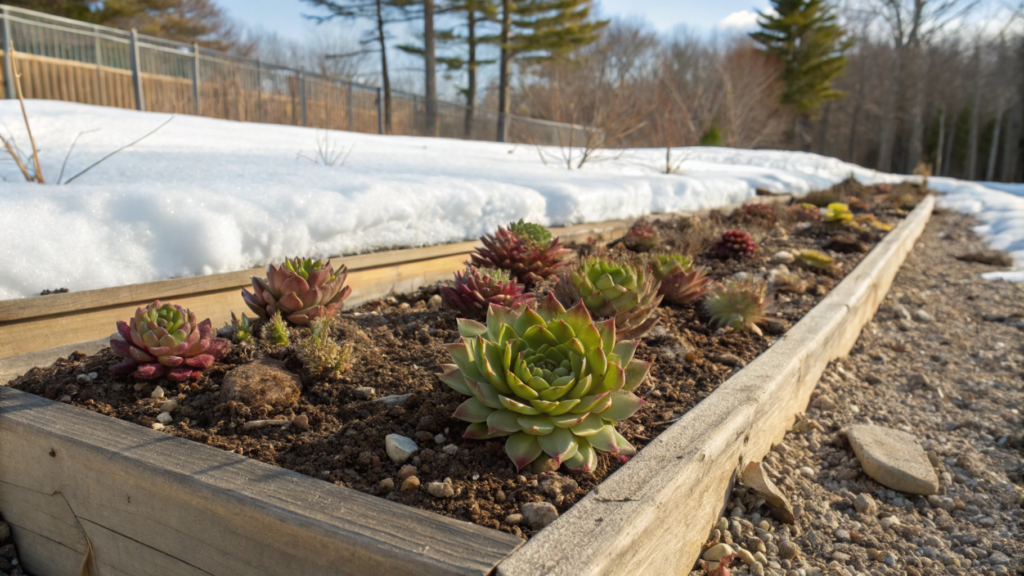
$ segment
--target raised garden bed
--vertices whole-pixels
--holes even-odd
[[[226,370],[262,355],[272,355],[290,368],[302,368],[287,349],[238,347],[198,383],[171,391],[180,394],[176,423],[164,430],[355,488],[351,490],[16,391],[0,391],[0,508],[19,532],[60,544],[64,557],[82,559],[84,534],[89,534],[98,562],[134,574],[128,549],[142,546],[168,563],[183,562],[209,573],[228,573],[242,565],[261,571],[386,573],[421,565],[425,573],[486,573],[523,541],[505,532],[534,537],[523,550],[501,563],[498,570],[507,574],[624,572],[672,566],[697,553],[698,541],[719,509],[738,456],[757,459],[803,405],[825,362],[846,350],[870,315],[928,215],[932,201],[928,199],[825,299],[783,338],[774,338],[818,302],[839,274],[805,274],[811,293],[777,300],[771,321],[761,323],[767,339],[746,332],[710,330],[695,306],[662,307],[662,328],[645,337],[637,356],[654,362],[651,379],[636,391],[649,402],[635,417],[621,423],[618,431],[642,451],[628,465],[605,454],[593,475],[518,474],[501,449],[501,441],[461,440],[464,424],[450,416],[463,397],[437,383],[433,375],[447,359],[441,344],[455,339],[454,314],[429,312],[430,289],[392,302],[379,302],[343,315],[337,336],[358,342],[352,369],[335,382],[308,382],[294,413],[306,413],[310,431],[283,430],[239,431],[252,414],[226,412],[212,399]],[[90,357],[78,355],[16,381],[16,386],[150,426],[158,412],[150,395],[153,383],[136,390],[129,378],[103,375],[87,384],[77,378],[111,364],[109,350]],[[416,473],[425,481],[452,478],[457,494],[449,499],[380,485],[399,471],[383,452],[383,436],[391,432],[415,437],[421,448]],[[552,500],[565,515],[540,533],[504,522],[526,502]],[[821,247],[814,226],[785,238],[765,228],[759,254],[769,257],[779,249]],[[758,273],[765,261],[708,261],[713,276],[723,277],[743,269]],[[694,242],[693,227],[668,220],[658,225],[671,244]],[[693,529],[656,535],[658,522],[685,509]],[[185,529],[188,520],[233,531],[234,547],[217,544],[216,532]],[[318,539],[296,545],[305,531],[344,541],[327,554],[317,551]],[[275,525],[295,524],[292,539],[251,525],[250,519],[264,517]],[[377,396],[413,395],[395,406],[358,396],[355,388],[370,385]],[[24,562],[55,562],[62,556],[42,549],[35,556],[23,550]],[[33,504],[9,504],[23,490],[34,492]],[[677,445],[678,437],[701,432],[714,435]],[[848,272],[862,255],[837,256]],[[690,410],[725,380],[732,393],[717,393]],[[133,517],[140,534],[126,532],[125,515]],[[53,519],[64,517],[65,534],[58,539]],[[763,426],[759,438],[736,431]],[[488,526],[494,530],[444,518],[442,514]],[[110,536],[102,551],[93,532]],[[140,508],[116,499],[130,493]],[[690,502],[669,501],[671,496],[688,493]],[[116,508],[94,506],[92,495]],[[35,516],[40,506],[59,509]]]

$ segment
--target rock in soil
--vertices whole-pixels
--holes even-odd
[[[849,356],[829,364],[814,393],[834,400],[834,408],[812,403],[801,422],[815,422],[819,427],[799,425],[763,458],[767,475],[791,502],[797,523],[790,527],[771,517],[761,496],[746,486],[736,485],[729,499],[725,515],[712,530],[740,528],[736,546],[751,551],[761,568],[733,565],[733,574],[887,576],[1016,576],[1024,573],[1024,339],[1015,323],[1024,317],[1024,288],[1019,284],[985,281],[979,275],[996,269],[988,264],[956,260],[957,254],[982,251],[983,245],[971,230],[978,223],[966,216],[937,212],[899,273],[874,319],[866,325]],[[937,479],[937,492],[926,497],[893,490],[866,474],[841,431],[858,426],[877,426],[913,437],[919,451],[918,466],[926,466]],[[926,308],[938,317],[932,323],[914,323],[912,311]],[[767,551],[759,559],[756,544],[750,538],[761,539]],[[810,479],[798,471],[805,466],[820,472]],[[897,323],[911,321],[917,329],[904,332]],[[758,526],[768,520],[768,530]]]
[[[298,376],[284,368],[282,363],[267,358],[262,361],[247,364],[231,370],[224,377],[221,389],[222,402],[234,401],[255,410],[263,406],[269,406],[275,410],[281,410],[294,404],[298,399],[301,392],[302,382]]]
[[[866,425],[854,425],[846,429],[844,433],[865,472],[876,481],[892,489],[911,494],[926,495],[938,493],[939,481],[924,451],[914,436],[905,432],[880,426]]]
[[[540,530],[552,523],[558,518],[558,511],[551,503],[545,502],[532,502],[522,506],[521,513],[527,524],[535,531]]]
[[[386,453],[392,461],[399,464],[407,461],[418,448],[417,444],[412,439],[396,434],[388,434],[385,438]]]

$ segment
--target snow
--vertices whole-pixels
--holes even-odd
[[[0,165],[0,300],[32,296],[47,288],[67,287],[75,291],[247,269],[295,255],[324,257],[472,239],[519,218],[554,226],[637,217],[648,214],[717,207],[753,198],[756,188],[800,194],[830,186],[852,175],[866,183],[897,182],[900,178],[813,154],[716,148],[675,149],[674,158],[683,160],[679,174],[664,174],[664,150],[607,151],[578,171],[557,162],[561,149],[446,139],[370,135],[337,131],[326,132],[331,143],[352,150],[343,166],[319,166],[297,156],[315,157],[319,130],[179,116],[149,138],[115,156],[68,185],[53,185],[73,139],[85,130],[67,164],[65,180],[112,151],[165,123],[169,115],[50,101],[28,101],[27,107],[48,185],[26,184],[12,161]],[[1009,222],[997,214],[1013,195],[976,185],[950,180],[957,204],[974,211],[985,223],[994,242],[1021,243],[1021,221]],[[27,140],[16,101],[1,101],[0,127],[25,147]]]

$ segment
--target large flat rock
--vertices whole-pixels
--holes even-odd
[[[939,485],[938,478],[917,438],[911,434],[902,431],[874,425],[852,425],[845,430],[845,434],[864,471],[876,481],[894,490],[912,494],[926,495],[937,494]]]

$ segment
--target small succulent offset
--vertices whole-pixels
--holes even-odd
[[[793,218],[798,221],[804,222],[809,221],[814,221],[820,219],[820,212],[818,207],[813,204],[804,202],[806,203],[802,203],[794,204],[788,208],[788,214]]]
[[[659,244],[660,238],[654,227],[648,221],[641,220],[636,222],[622,239],[622,245],[629,250],[636,253],[642,253],[651,251]]]
[[[757,249],[756,244],[748,233],[736,230],[728,230],[716,241],[708,248],[711,254],[720,258],[740,258],[752,255]]]
[[[252,331],[250,321],[243,312],[240,321],[233,311],[231,312],[232,326],[234,333],[234,338],[236,342],[244,342],[252,339]]]
[[[566,305],[582,301],[591,314],[603,318],[613,318],[616,326],[616,332],[620,338],[629,339],[640,338],[657,324],[657,317],[653,314],[663,298],[659,293],[660,285],[646,264],[622,262],[599,258],[588,258],[576,262],[569,271],[562,274],[555,289],[559,299]]]
[[[850,210],[847,204],[837,202],[829,204],[822,218],[823,221],[834,224],[844,224],[854,219],[854,215]]]
[[[759,335],[763,334],[756,323],[763,319],[767,286],[765,282],[753,280],[732,280],[722,284],[715,284],[709,289],[705,302],[705,308],[711,317],[711,324],[720,327],[731,327],[736,330],[749,330]]]
[[[857,224],[866,225],[877,230],[887,232],[892,231],[894,227],[893,225],[886,223],[878,219],[872,214],[861,214],[856,217],[855,221]]]
[[[272,265],[268,267],[266,278],[252,277],[253,294],[244,289],[242,294],[247,305],[261,318],[266,319],[278,312],[290,323],[296,325],[305,325],[315,318],[321,316],[335,317],[351,292],[351,287],[345,285],[347,270],[344,265],[336,274],[330,263],[319,260],[294,258],[288,259],[279,267]]]
[[[651,364],[634,358],[638,341],[616,341],[616,331],[613,319],[595,323],[582,302],[567,310],[550,293],[537,305],[507,307],[491,305],[485,324],[473,320],[459,319],[461,342],[445,345],[455,363],[443,365],[445,372],[438,377],[452,389],[471,397],[459,406],[453,416],[470,423],[463,437],[473,439],[508,437],[504,449],[519,470],[531,464],[536,468],[564,465],[571,469],[595,470],[597,450],[631,457],[636,449],[614,428],[614,423],[631,417],[645,402],[631,392],[645,380]]]
[[[197,323],[195,314],[181,307],[156,301],[144,308],[138,308],[134,317],[128,322],[117,321],[118,333],[110,338],[110,347],[124,360],[108,368],[111,373],[132,373],[136,378],[146,380],[166,375],[169,380],[176,382],[199,379],[204,371],[230,350],[230,343],[216,336],[209,319]]]
[[[835,265],[834,259],[821,251],[809,250],[799,250],[794,253],[798,262],[805,267],[810,269],[827,271],[833,269]]]
[[[525,286],[511,279],[507,271],[496,269],[478,269],[470,265],[464,272],[455,272],[455,287],[440,287],[440,295],[443,302],[449,307],[468,317],[484,318],[491,303],[510,307],[531,301],[535,296],[525,291]]]
[[[775,224],[777,220],[776,211],[774,206],[763,204],[755,203],[753,204],[747,204],[739,208],[735,213],[736,218],[741,222],[761,223],[770,226]]]
[[[272,344],[283,346],[289,345],[290,339],[288,329],[279,311],[278,311],[263,325],[261,335],[264,340]]]
[[[351,355],[353,347],[351,343],[340,345],[330,336],[330,329],[334,320],[328,317],[319,317],[310,322],[311,335],[298,344],[298,356],[309,374],[316,377],[325,376],[332,376],[347,370],[350,366]]]
[[[479,268],[496,268],[509,271],[519,282],[529,287],[540,281],[554,276],[567,262],[563,257],[570,251],[560,246],[559,238],[552,239],[550,232],[542,226],[521,221],[510,224],[508,229],[500,227],[494,235],[485,235],[480,239],[484,246],[471,255],[471,264]]]
[[[685,304],[694,302],[705,296],[710,280],[701,269],[695,269],[692,263],[692,259],[684,255],[674,254],[661,254],[651,257],[649,261],[652,273],[656,280],[661,282],[659,292],[668,301],[677,304]]]

